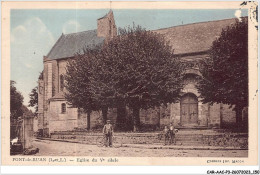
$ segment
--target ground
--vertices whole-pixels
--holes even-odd
[[[33,146],[39,148],[40,152],[35,155],[38,156],[93,156],[100,157],[100,156],[104,157],[108,156],[127,157],[186,157],[248,157],[248,150],[192,150],[190,149],[188,150],[164,149],[163,145],[160,149],[150,149],[147,147],[141,148],[143,147],[130,147],[132,146],[126,147],[122,146],[108,147],[109,148],[103,147],[99,147],[95,145],[89,145],[78,143],[63,142],[46,140],[36,140],[33,142]]]

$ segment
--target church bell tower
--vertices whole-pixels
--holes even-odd
[[[113,12],[111,9],[108,14],[107,14],[103,17],[98,19],[97,22],[97,36],[100,37],[105,37],[106,39],[111,38],[112,38],[117,35],[117,29],[115,23]]]

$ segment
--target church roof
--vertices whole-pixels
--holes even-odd
[[[170,44],[173,48],[175,54],[184,54],[197,52],[201,52],[209,50],[214,40],[218,38],[220,36],[222,29],[236,22],[236,18],[232,18],[234,19],[227,19],[215,21],[203,22],[183,25],[167,28],[155,30],[154,31],[164,35],[166,40],[168,40]]]
[[[93,47],[94,45],[98,45],[103,43],[105,38],[103,37],[97,37],[97,31],[95,30],[91,30],[87,31],[75,33],[67,34],[62,34],[56,43],[52,48],[49,53],[48,52],[47,58],[51,59],[55,59],[72,57],[76,54],[78,53],[82,54],[85,47]]]
[[[209,50],[212,44],[212,42],[220,36],[222,29],[236,22],[236,18],[227,19],[215,21],[203,22],[183,25],[166,28],[153,31],[163,34],[173,48],[175,54],[183,54],[201,52]],[[56,43],[50,51],[47,56],[47,58],[51,59],[68,58],[73,56],[78,53],[83,53],[83,49],[86,47],[92,47],[103,43],[105,38],[103,37],[97,37],[97,30],[91,30],[87,31],[69,34],[62,34]],[[110,12],[101,18],[105,18]]]

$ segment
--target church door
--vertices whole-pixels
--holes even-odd
[[[198,101],[197,96],[191,93],[186,93],[181,99],[181,125],[184,126],[193,126],[198,125]]]

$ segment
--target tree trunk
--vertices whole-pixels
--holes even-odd
[[[242,116],[243,130],[247,132],[248,132],[248,107],[244,107],[242,111]]]
[[[105,126],[107,119],[108,107],[103,107],[102,109],[103,123]]]
[[[157,126],[156,126],[159,131],[160,129],[160,125],[161,111],[161,107],[159,105],[158,110],[158,117]]]
[[[223,126],[223,105],[224,104],[220,103],[220,128],[224,127]]]
[[[124,105],[120,104],[119,103],[117,110],[117,114],[116,125],[116,129],[123,131],[127,128],[125,128],[126,116],[126,106],[123,104]]]
[[[134,107],[133,110],[133,131],[135,132],[139,130],[140,122],[140,107]]]
[[[236,123],[238,128],[243,129],[241,128],[242,126],[242,109],[244,108],[236,106],[236,111],[235,109],[236,113]]]
[[[92,113],[88,112],[87,113],[87,130],[90,130],[90,114]]]

